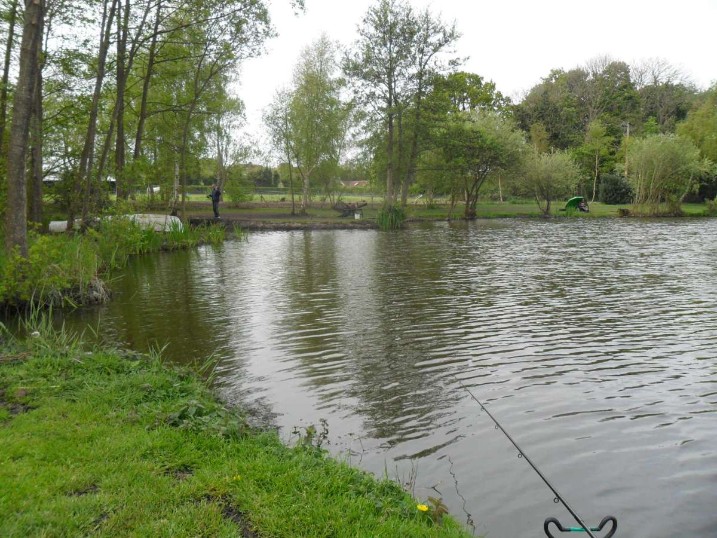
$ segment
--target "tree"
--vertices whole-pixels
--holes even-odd
[[[442,127],[437,137],[445,160],[445,166],[454,172],[457,180],[461,182],[465,200],[464,218],[469,219],[476,218],[476,207],[481,187],[489,177],[505,171],[518,164],[525,146],[523,135],[509,119],[497,113],[488,111],[475,111],[467,113],[459,113]]]
[[[359,39],[344,60],[344,71],[353,80],[355,95],[373,121],[382,126],[383,154],[385,159],[386,187],[385,203],[387,208],[392,208],[395,204],[395,186],[397,163],[396,157],[397,133],[397,120],[402,111],[402,106],[411,94],[410,66],[413,55],[412,45],[417,31],[413,21],[413,11],[409,4],[400,0],[379,0],[378,5],[370,7],[358,29]]]
[[[689,138],[673,135],[659,134],[632,141],[629,148],[630,171],[629,178],[634,194],[633,203],[637,206],[646,206],[653,215],[659,213],[659,203],[668,202],[674,211],[678,211],[682,201],[695,185],[695,180],[698,175],[711,169],[709,161],[701,160],[699,150]]]
[[[694,85],[682,71],[665,60],[660,58],[650,58],[632,66],[631,73],[639,94],[640,114],[640,120],[646,123],[651,120],[657,123],[658,132],[665,133],[670,133],[674,132],[676,124],[685,119],[691,107],[697,93]],[[652,134],[646,131],[638,131],[645,135]]]
[[[679,125],[677,130],[678,134],[690,138],[700,150],[702,156],[711,160],[712,162],[717,163],[717,83],[709,91],[705,92],[701,102],[689,112],[686,120]]]
[[[586,84],[587,74],[582,70],[576,69],[569,72],[554,70],[539,84],[532,88],[522,101],[514,107],[515,116],[519,126],[528,133],[532,125],[541,123],[548,134],[548,144],[550,148],[565,149],[579,145],[584,135],[584,128],[587,123],[587,114],[576,89]]]
[[[264,123],[268,127],[273,148],[285,161],[287,170],[292,207],[291,214],[295,215],[296,211],[293,178],[293,157],[292,142],[290,134],[290,113],[289,108],[291,97],[289,90],[281,90],[276,92],[272,101],[268,108],[264,111],[263,118]]]
[[[426,106],[431,120],[441,121],[443,116],[450,113],[467,112],[482,110],[499,112],[508,110],[510,106],[510,99],[502,95],[496,88],[495,83],[489,81],[487,82],[478,74],[462,71],[455,71],[447,74],[435,76],[432,82],[432,90]]]
[[[432,82],[439,78],[447,70],[446,66],[441,60],[441,56],[459,37],[454,25],[446,26],[440,19],[435,18],[427,8],[417,16],[413,23],[416,27],[414,38],[415,44],[411,47],[414,55],[410,58],[411,76],[413,84],[413,91],[409,101],[405,107],[409,115],[410,135],[408,139],[408,154],[405,158],[406,165],[401,184],[401,206],[406,207],[409,188],[416,179],[416,168],[419,152],[423,150],[429,128],[424,120],[424,112],[425,104]],[[399,148],[404,148],[401,134],[407,132],[403,129],[399,129]],[[399,158],[404,159],[403,152],[399,150]]]
[[[212,129],[211,118],[221,110],[234,105],[228,98],[227,89],[231,81],[230,76],[239,61],[259,54],[264,40],[271,35],[267,9],[263,3],[249,0],[234,0],[230,2],[213,0],[191,5],[172,15],[171,31],[156,63],[163,63],[162,69],[157,69],[157,76],[162,78],[162,86],[157,85],[154,90],[160,108],[169,111],[169,118],[165,118],[162,127],[165,142],[176,151],[176,181],[181,192],[181,214],[186,212],[186,189],[191,168],[208,143],[207,135]]]
[[[67,222],[68,231],[72,229],[77,212],[81,208],[83,222],[87,222],[91,209],[91,201],[93,188],[92,179],[92,173],[95,154],[96,135],[100,104],[101,92],[106,72],[106,63],[113,23],[117,7],[118,0],[103,0],[103,12],[100,27],[99,49],[97,59],[94,87],[88,121],[88,126],[86,131],[78,168],[74,176],[73,194],[71,198]]]
[[[9,83],[9,78],[14,40],[15,29],[18,9],[18,0],[11,0],[10,4],[8,7],[7,24],[8,24],[4,58],[2,79],[0,82],[0,155],[4,154],[5,132],[5,128],[7,120],[7,111]]]
[[[375,162],[385,167],[386,181],[386,208],[393,208],[400,187],[401,204],[405,205],[409,188],[415,179],[417,171],[416,165],[419,155],[425,148],[424,144],[431,120],[424,119],[425,101],[437,76],[446,73],[457,61],[449,58],[451,46],[459,37],[454,25],[446,25],[427,10],[416,14],[407,2],[396,0],[380,0],[377,5],[369,9],[359,30],[359,39],[344,61],[344,70],[353,82],[357,101],[364,107],[369,127],[369,141],[381,150]]]
[[[529,136],[530,142],[538,153],[547,153],[550,149],[549,135],[545,127],[541,122],[530,124]]]
[[[557,151],[549,153],[539,153],[533,150],[524,161],[523,178],[523,187],[526,193],[532,193],[538,206],[545,216],[550,215],[551,203],[559,198],[567,196],[572,193],[579,180],[580,172],[579,168],[570,155],[564,151]]]
[[[593,181],[591,202],[595,201],[597,193],[598,182],[603,162],[609,157],[613,142],[613,138],[607,134],[606,126],[599,120],[594,120],[588,127],[585,137],[584,144],[578,148],[576,152],[588,166],[586,168],[590,169]]]
[[[304,50],[294,73],[294,86],[289,104],[288,125],[288,140],[294,163],[301,177],[303,185],[302,194],[301,212],[306,213],[310,203],[310,189],[313,175],[321,168],[329,167],[336,169],[344,146],[348,114],[348,107],[342,103],[340,96],[341,82],[335,75],[336,68],[336,46],[324,35],[311,46]]]
[[[19,73],[14,97],[13,112],[8,153],[8,189],[6,219],[6,250],[11,253],[16,247],[22,256],[27,257],[27,199],[25,175],[26,163],[26,154],[31,117],[35,99],[35,86],[39,67],[38,52],[42,38],[44,10],[44,0],[26,0],[24,18],[24,24],[21,43]]]
[[[578,89],[578,97],[585,108],[584,126],[586,130],[593,121],[600,120],[604,125],[608,135],[615,137],[621,133],[621,121],[632,119],[638,111],[639,103],[639,97],[631,77],[631,70],[627,63],[615,60],[608,56],[602,56],[588,61],[585,68],[587,79]]]

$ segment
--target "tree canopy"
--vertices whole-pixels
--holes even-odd
[[[714,197],[717,193],[717,139],[716,86],[703,92],[666,61],[654,59],[632,64],[605,55],[587,60],[583,65],[551,71],[514,103],[478,73],[464,72],[453,48],[460,36],[455,23],[446,22],[428,9],[417,10],[406,0],[374,0],[358,26],[358,40],[343,46],[321,37],[299,57],[286,91],[279,93],[265,116],[265,126],[293,198],[294,178],[301,179],[301,210],[308,211],[311,189],[320,186],[329,192],[340,176],[359,174],[385,195],[386,207],[405,206],[410,192],[447,195],[466,204],[465,218],[472,218],[478,194],[497,182],[499,193],[518,196],[525,191],[516,167],[527,162],[535,173],[541,162],[571,158],[578,167],[570,193],[597,199],[603,176],[623,176],[632,186],[636,204],[678,203],[687,196]],[[0,7],[0,44],[4,53],[0,93],[0,203],[6,247],[25,251],[28,221],[43,222],[43,180],[58,180],[53,211],[65,212],[70,227],[76,219],[87,223],[107,208],[109,183],[117,184],[117,199],[129,200],[152,185],[163,186],[159,195],[168,209],[184,211],[190,184],[203,179],[208,161],[216,182],[236,181],[236,197],[245,196],[248,183],[238,167],[249,163],[236,136],[246,107],[234,93],[241,61],[263,54],[263,43],[274,34],[265,0],[126,0],[27,2],[4,0]],[[649,157],[657,152],[672,156],[675,171],[645,190]],[[523,162],[522,139],[529,140],[537,153]],[[284,5],[302,11],[304,1],[294,0]]]

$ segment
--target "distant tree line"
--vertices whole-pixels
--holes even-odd
[[[322,141],[311,138],[319,131],[311,126],[317,115],[302,116],[297,104],[304,99],[308,77],[305,67],[298,66],[293,85],[279,92],[265,117],[277,154],[287,173],[298,171],[304,189],[311,180],[301,170],[302,152],[312,151],[317,163],[332,164],[329,168],[335,178],[342,172],[335,148],[354,147],[352,167],[374,183],[375,190],[385,193],[386,211],[406,206],[409,193],[420,193],[427,202],[440,195],[463,204],[465,218],[473,218],[479,194],[499,199],[512,195],[533,197],[547,214],[553,200],[576,194],[608,203],[633,203],[646,212],[677,211],[684,200],[699,201],[717,196],[716,152],[717,116],[715,105],[717,86],[703,92],[667,62],[655,58],[634,66],[606,56],[593,59],[569,71],[553,70],[514,104],[478,74],[464,72],[452,48],[460,35],[453,24],[446,24],[428,10],[416,11],[403,0],[378,0],[367,12],[359,27],[359,38],[341,55],[322,39],[304,53],[301,66],[311,61],[330,67],[311,80],[323,79],[313,87],[329,105],[320,109],[343,128],[321,131]]]
[[[400,214],[411,196],[420,195],[428,204],[439,195],[462,207],[464,218],[473,218],[480,197],[502,200],[509,196],[533,197],[547,214],[556,200],[576,194],[608,203],[632,203],[648,212],[678,211],[682,201],[713,199],[717,193],[717,85],[702,91],[666,62],[652,59],[635,66],[604,56],[573,69],[551,71],[515,104],[477,73],[465,72],[454,48],[460,34],[454,24],[444,22],[428,9],[416,10],[404,0],[375,0],[358,26],[358,40],[343,48],[322,35],[300,55],[289,84],[277,93],[263,116],[272,148],[257,148],[281,165],[250,167],[257,143],[234,138],[242,119],[243,103],[229,92],[241,61],[261,54],[264,41],[273,34],[264,0],[102,0],[88,4],[85,0],[0,0],[0,44],[4,53],[0,97],[0,200],[6,248],[26,252],[28,222],[43,222],[43,179],[60,179],[58,202],[71,227],[77,221],[85,223],[107,208],[107,179],[116,182],[118,200],[128,200],[151,185],[162,185],[158,196],[170,210],[184,211],[188,185],[197,177],[219,182],[226,194],[237,200],[250,196],[253,186],[284,186],[290,190],[293,211],[308,212],[313,191],[335,196],[339,179],[370,181],[373,190],[384,194],[386,214]],[[289,3],[302,9],[301,0]]]

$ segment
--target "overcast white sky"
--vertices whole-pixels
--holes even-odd
[[[499,91],[514,98],[528,90],[555,68],[570,69],[584,64],[592,58],[607,55],[632,64],[650,58],[661,58],[678,67],[701,89],[717,81],[717,0],[591,0],[409,0],[415,8],[422,9],[427,6],[446,23],[454,22],[462,36],[457,45],[457,55],[470,57],[462,68],[495,82]],[[323,33],[345,45],[350,45],[356,38],[356,30],[367,10],[376,0],[306,0],[306,13],[294,16],[287,0],[269,0],[272,19],[279,36],[267,43],[268,54],[244,63],[241,71],[239,93],[247,108],[248,131],[262,135],[261,114],[278,88],[288,85],[299,53]]]

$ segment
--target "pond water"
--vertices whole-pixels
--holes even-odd
[[[569,503],[591,525],[610,513],[618,519],[620,537],[717,536],[717,220],[662,221],[565,219],[552,221],[507,219],[454,224],[434,223],[395,233],[368,231],[306,231],[253,233],[248,239],[190,252],[149,256],[135,261],[114,284],[116,296],[110,305],[74,311],[64,321],[77,329],[90,324],[104,336],[140,350],[166,345],[165,356],[182,363],[217,357],[217,385],[227,400],[249,405],[279,426],[286,441],[296,440],[291,430],[328,421],[328,450],[367,470],[406,482],[418,498],[441,497],[454,515],[482,534],[497,538],[541,537],[544,518],[556,515],[565,526],[575,522],[472,397],[481,400]]]

